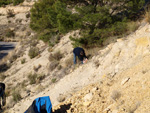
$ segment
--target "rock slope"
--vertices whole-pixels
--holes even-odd
[[[115,42],[111,43],[104,48],[98,51],[98,54],[88,61],[88,63],[80,66],[76,69],[72,71],[67,75],[62,78],[61,80],[54,84],[50,84],[51,82],[50,77],[52,77],[53,73],[46,77],[40,84],[27,86],[26,89],[30,89],[31,92],[30,95],[26,95],[21,101],[14,105],[15,106],[6,112],[13,113],[19,113],[24,111],[27,109],[34,99],[40,96],[50,96],[53,106],[56,106],[54,111],[59,112],[67,108],[70,109],[66,112],[78,113],[80,112],[93,113],[99,113],[103,112],[110,113],[120,113],[128,112],[147,113],[149,110],[148,104],[149,94],[149,70],[149,60],[150,52],[149,43],[150,33],[149,35],[150,27],[149,23],[144,25],[140,27],[136,32],[126,37],[119,39]],[[47,66],[49,62],[48,59],[49,53],[46,49],[42,52],[40,57],[37,57],[31,60],[29,58],[26,63],[22,65],[19,65],[19,61],[9,69],[6,73],[12,74],[4,80],[8,85],[14,78],[16,82],[17,80],[16,84],[23,79],[26,79],[26,73],[32,71],[34,65],[42,64],[42,68],[38,72],[46,72]],[[62,38],[59,44],[54,47],[53,51],[59,50],[66,53],[64,58],[60,60],[63,62],[68,57],[72,54],[72,49],[71,43],[68,36],[72,34],[68,34]],[[59,106],[58,98],[62,96],[67,100]],[[40,85],[44,87],[43,91],[36,92]],[[18,66],[18,71],[13,74],[12,73]],[[74,94],[76,91],[80,91],[78,93]],[[24,55],[28,58],[27,54]],[[60,108],[64,106],[65,108]],[[70,107],[67,106],[70,105]]]

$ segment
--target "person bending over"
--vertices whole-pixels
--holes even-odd
[[[77,47],[73,49],[74,59],[74,64],[78,63],[76,61],[76,57],[78,57],[81,62],[81,64],[85,63],[87,60],[87,59],[84,49],[79,47]],[[84,63],[84,61],[85,61],[85,62]]]

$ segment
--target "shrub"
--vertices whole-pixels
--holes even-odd
[[[37,79],[39,80],[37,81],[41,81],[47,76],[45,74],[40,74]]]
[[[30,84],[35,84],[36,83],[37,75],[38,74],[31,74],[31,72],[28,76],[28,77]]]
[[[2,73],[0,73],[0,80],[3,81],[5,80],[6,76]]]
[[[9,59],[12,64],[18,57],[18,55],[14,53],[13,54],[10,58],[11,59]]]
[[[60,70],[62,69],[62,66],[60,65],[58,65],[57,69]]]
[[[21,82],[21,87],[24,88],[25,88],[26,85],[27,87],[27,80],[23,80],[22,84]]]
[[[14,10],[12,9],[8,9],[7,12],[7,18],[14,17],[15,15]]]
[[[55,83],[57,79],[55,78],[54,78],[50,81],[53,83]]]
[[[18,90],[16,91],[15,89],[12,94],[13,100],[16,102],[20,101],[22,98],[20,94],[20,91]]]
[[[65,66],[68,67],[69,67],[73,65],[73,57],[72,56],[70,57],[69,58],[65,60]]]
[[[60,58],[63,58],[63,54],[59,51],[58,51],[54,53],[49,55],[49,61],[54,61],[54,60],[58,61],[62,59]]]
[[[30,13],[28,13],[30,12],[26,13],[26,18],[29,18],[30,17]]]
[[[15,35],[14,31],[9,29],[7,30],[6,31],[6,36],[9,37],[14,37]]]
[[[6,92],[5,90],[6,97],[10,96],[11,94],[11,89],[7,87]]]
[[[28,30],[26,33],[26,36],[30,36],[31,34],[30,30],[29,32]]]
[[[35,47],[38,43],[38,41],[33,39],[32,41],[31,39],[30,45],[31,47]]]
[[[97,68],[98,68],[100,64],[99,61],[100,60],[96,60],[95,62],[94,60],[94,63],[96,67]]]
[[[134,32],[138,29],[139,25],[138,22],[137,22],[131,21],[133,22],[128,22],[127,25],[127,30],[128,34]]]
[[[38,66],[34,66],[33,68],[35,72],[36,70],[36,72],[42,67],[40,63]]]
[[[37,56],[38,54],[39,56],[39,49],[36,47],[31,47],[28,54],[31,59]]]
[[[59,62],[57,61],[52,61],[49,67],[49,70],[52,71],[59,65]]]
[[[22,59],[21,60],[21,64],[24,64],[26,61],[26,59],[24,58]]]
[[[148,9],[145,14],[145,18],[146,22],[150,23],[150,9]]]
[[[4,72],[8,70],[11,66],[11,65],[6,63],[2,63],[1,65],[0,63],[0,72]]]

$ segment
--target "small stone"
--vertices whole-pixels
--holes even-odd
[[[90,91],[94,92],[99,89],[97,88],[99,87],[96,87],[94,88]]]
[[[129,78],[125,78],[121,83],[121,85],[123,85],[127,82],[128,82],[130,78],[128,77]]]
[[[107,112],[107,113],[112,109],[113,105],[112,103],[111,105],[109,105],[106,109],[105,108],[103,112]]]
[[[94,94],[90,93],[84,96],[84,100],[85,102],[88,101],[92,100],[93,96],[93,95]]]
[[[113,110],[112,113],[118,113],[118,110]]]
[[[91,104],[91,101],[86,101],[88,102],[84,102],[83,105],[87,107]]]

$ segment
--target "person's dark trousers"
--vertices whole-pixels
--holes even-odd
[[[74,64],[78,63],[77,62],[76,57],[78,57],[74,54],[76,53],[73,53],[74,57]],[[83,61],[81,61],[81,64],[83,64]]]
[[[75,53],[73,53],[74,57],[74,64],[76,64],[76,57]]]

